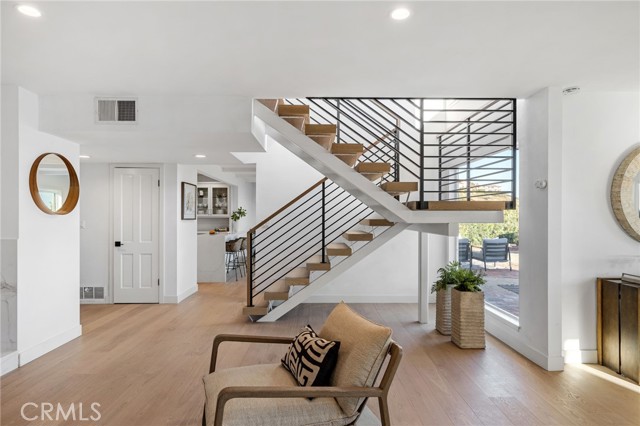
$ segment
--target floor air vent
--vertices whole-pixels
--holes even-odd
[[[96,98],[96,115],[98,123],[118,123],[129,124],[136,123],[137,119],[137,100],[134,98]]]

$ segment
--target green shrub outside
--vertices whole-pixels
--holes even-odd
[[[483,239],[492,238],[507,238],[509,243],[519,245],[519,202],[517,201],[515,210],[506,210],[504,213],[504,223],[472,223],[460,224],[459,231],[460,236],[469,239],[472,245],[481,246]]]

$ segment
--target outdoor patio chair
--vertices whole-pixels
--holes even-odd
[[[299,386],[295,378],[280,364],[263,364],[216,370],[216,361],[220,343],[228,341],[240,342],[282,344],[291,345],[292,337],[278,337],[231,335],[219,335],[214,338],[209,375],[204,377],[205,393],[204,426],[256,426],[277,425],[281,426],[314,425],[354,425],[365,408],[367,398],[378,398],[382,425],[390,425],[387,396],[402,355],[402,348],[391,340],[392,329],[371,322],[353,311],[345,303],[340,303],[332,311],[318,335],[321,338],[340,342],[335,368],[327,386]],[[381,371],[388,354],[390,358],[379,385],[375,386],[376,378]]]
[[[498,238],[496,239],[483,239],[483,244],[482,248],[474,248],[472,255],[472,259],[479,260],[484,263],[484,269],[487,269],[486,262],[509,262],[509,269],[512,270],[511,259],[511,255],[507,238]]]
[[[469,239],[465,238],[459,238],[458,243],[458,262],[460,263],[469,262],[469,267],[471,270],[472,264],[471,246]]]

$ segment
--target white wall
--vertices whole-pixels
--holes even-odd
[[[561,239],[562,191],[562,99],[561,90],[557,88],[547,88],[518,103],[519,115],[519,138],[521,165],[520,172],[520,257],[521,261],[519,278],[520,290],[520,308],[519,327],[511,326],[488,313],[486,319],[487,330],[539,365],[550,370],[562,370],[564,363],[561,351],[562,336],[561,287],[562,247],[564,243]],[[533,187],[536,180],[548,180],[548,189],[542,190]]]
[[[273,140],[269,138],[267,142],[267,152],[256,156],[256,206],[257,222],[261,221],[273,213],[285,204],[324,177],[324,176],[302,160]]]
[[[105,298],[108,298],[109,262],[109,252],[112,246],[110,235],[110,205],[109,201],[110,187],[110,171],[108,163],[89,163],[83,162],[80,166],[80,172],[79,176],[81,192],[80,203],[80,242],[81,246],[80,257],[80,287],[105,287]]]
[[[161,202],[165,203],[161,215],[162,239],[160,243],[162,248],[161,269],[160,273],[162,294],[160,299],[162,303],[178,303],[197,290],[196,282],[197,242],[196,221],[181,221],[181,181],[196,183],[197,166],[187,166],[175,164],[154,165],[161,169],[163,183],[161,187]],[[113,242],[110,236],[110,196],[111,192],[110,171],[112,166],[106,163],[82,163],[80,177],[81,191],[81,212],[80,223],[85,228],[81,229],[80,286],[105,287],[105,299],[110,300],[110,287],[109,278],[110,274],[109,255]]]
[[[612,177],[618,165],[627,154],[640,143],[640,113],[638,93],[611,93],[583,91],[575,95],[563,97],[563,117],[562,172],[563,176],[562,197],[562,256],[560,261],[562,268],[562,335],[567,361],[595,362],[596,358],[596,320],[595,277],[619,277],[623,272],[640,274],[640,244],[625,233],[618,225],[611,210],[609,198]]]
[[[17,237],[17,347],[22,365],[82,334],[79,319],[79,208],[66,215],[48,215],[39,210],[31,198],[28,182],[31,164],[43,152],[56,152],[66,157],[78,171],[79,163],[79,145],[42,132],[38,130],[38,96],[23,89],[3,88],[3,98],[7,92],[10,97],[3,99],[3,128],[6,119],[18,121],[18,132],[5,141],[3,133],[3,148],[5,143],[18,148],[9,153],[3,149],[3,161],[17,166],[17,175],[12,182],[18,191],[2,193],[3,229],[13,229],[10,233]],[[8,210],[10,214],[5,215],[5,208],[18,206]],[[7,182],[3,166],[3,182]]]
[[[178,303],[198,290],[197,285],[197,220],[181,220],[181,203],[177,203],[174,208],[176,209],[177,221],[176,243],[177,251],[176,267],[177,275],[176,284],[177,292],[176,294]],[[177,200],[181,200],[181,183],[185,182],[197,185],[197,170],[196,166],[177,165],[177,190],[178,188]]]

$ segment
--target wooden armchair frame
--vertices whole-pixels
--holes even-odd
[[[387,398],[390,387],[402,357],[402,348],[392,340],[388,353],[390,359],[379,386],[363,387],[334,387],[264,386],[233,386],[224,388],[219,392],[216,404],[216,415],[214,421],[214,426],[222,426],[225,403],[234,398],[287,398],[348,397],[365,398],[357,411],[358,415],[352,424],[358,419],[366,404],[367,398],[378,398],[382,424],[382,426],[391,426]],[[293,337],[258,336],[227,334],[221,334],[214,338],[209,374],[215,372],[220,343],[225,342],[263,343],[274,344],[291,344]],[[206,408],[204,409],[202,424],[206,426]]]

